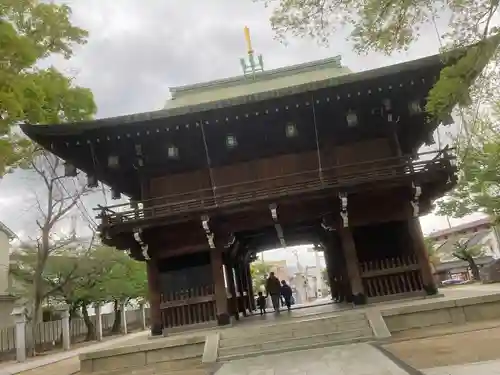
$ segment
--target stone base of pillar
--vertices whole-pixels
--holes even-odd
[[[437,285],[431,284],[433,285],[425,285],[424,283],[423,288],[427,295],[434,295],[438,294],[438,290],[436,286]]]
[[[367,304],[367,299],[366,295],[359,293],[359,294],[351,296],[352,302],[355,305],[363,305]]]
[[[159,336],[163,335],[163,330],[161,324],[153,324],[151,327],[151,335],[154,336]]]
[[[217,314],[217,322],[218,326],[222,326],[229,325],[231,322],[230,315],[227,313]]]

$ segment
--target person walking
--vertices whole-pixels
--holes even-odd
[[[271,297],[272,304],[275,312],[279,313],[280,311],[280,305],[281,285],[279,279],[275,276],[274,272],[270,272],[269,276],[266,282],[266,290],[267,294]]]
[[[291,311],[291,307],[292,291],[291,287],[287,284],[285,280],[282,280],[281,283],[281,292],[280,290],[281,295],[283,298],[288,311]]]

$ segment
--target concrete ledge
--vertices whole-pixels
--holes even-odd
[[[207,335],[205,343],[204,350],[202,358],[202,364],[213,364],[217,362],[218,357],[218,353],[220,338],[220,333],[213,333],[208,335]]]
[[[80,361],[103,358],[122,355],[161,349],[165,349],[190,345],[204,343],[205,341],[205,336],[196,336],[194,337],[178,337],[174,339],[168,339],[164,338],[141,344],[103,350],[95,352],[82,353],[79,357]]]
[[[385,317],[390,316],[406,314],[429,311],[438,309],[442,309],[451,308],[456,306],[454,300],[446,300],[444,301],[435,301],[418,304],[401,306],[391,307],[385,309],[381,309],[381,315]]]
[[[372,329],[374,337],[377,339],[386,339],[392,336],[381,313],[379,309],[367,309],[365,313],[366,313],[366,318],[369,324]]]
[[[191,332],[204,330],[216,328],[218,327],[216,321],[208,321],[210,322],[199,323],[188,325],[169,328],[164,328],[163,330],[163,337],[168,337],[173,334]]]
[[[475,296],[464,298],[460,298],[455,300],[455,305],[458,306],[466,306],[470,305],[486,303],[495,302],[500,302],[500,294],[492,294],[488,295]]]
[[[391,333],[405,331],[405,330],[452,324],[458,325],[468,323],[496,319],[500,318],[500,294],[488,294],[490,295],[474,296],[442,301],[434,301],[426,303],[394,307],[382,310],[381,314],[388,328]]]

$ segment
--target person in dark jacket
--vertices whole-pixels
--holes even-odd
[[[285,280],[282,280],[281,283],[281,295],[283,298],[287,307],[288,311],[292,310],[291,309],[292,291],[291,287],[287,284]]]
[[[279,303],[280,304],[281,287],[279,279],[275,276],[274,272],[270,272],[270,274],[266,282],[266,286],[265,286],[267,294],[271,297],[272,304],[275,312],[279,313],[280,309]]]
[[[266,298],[263,294],[262,292],[258,292],[257,304],[259,308],[260,311],[260,315],[262,315],[266,313]]]

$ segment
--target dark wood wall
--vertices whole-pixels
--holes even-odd
[[[270,158],[260,159],[223,167],[215,168],[213,170],[214,181],[220,194],[229,193],[250,191],[265,188],[270,188],[283,187],[292,184],[301,182],[305,180],[310,180],[318,177],[318,158],[316,152],[306,152],[308,153],[290,154],[282,155]]]
[[[261,189],[276,188],[319,178],[319,163],[317,151],[282,155],[243,162],[232,165],[218,167],[211,170],[207,169],[155,178],[150,181],[148,195],[151,199],[171,195],[180,195],[173,200],[187,200],[213,196],[212,186],[216,186],[216,195],[222,195],[232,193],[253,191]],[[340,176],[378,168],[388,164],[388,162],[371,163],[352,166],[354,164],[373,160],[389,158],[396,155],[389,138],[379,138],[343,145],[324,147],[320,153],[321,165],[326,176]],[[350,167],[339,169],[338,166],[351,165]]]
[[[373,261],[381,259],[381,254],[383,254],[382,258],[395,258],[403,256],[407,256],[413,254],[413,245],[408,233],[408,229],[407,220],[403,220],[362,226],[353,227],[353,234],[359,261],[364,262]]]
[[[160,197],[175,194],[182,194],[204,190],[212,191],[211,190],[210,174],[208,169],[203,169],[192,172],[175,174],[154,178],[150,181],[149,192],[149,197]]]
[[[160,261],[159,267],[160,273],[161,292],[165,295],[198,288],[210,286],[213,284],[212,270],[210,264],[210,257],[208,252],[201,252],[169,258],[165,260]]]

